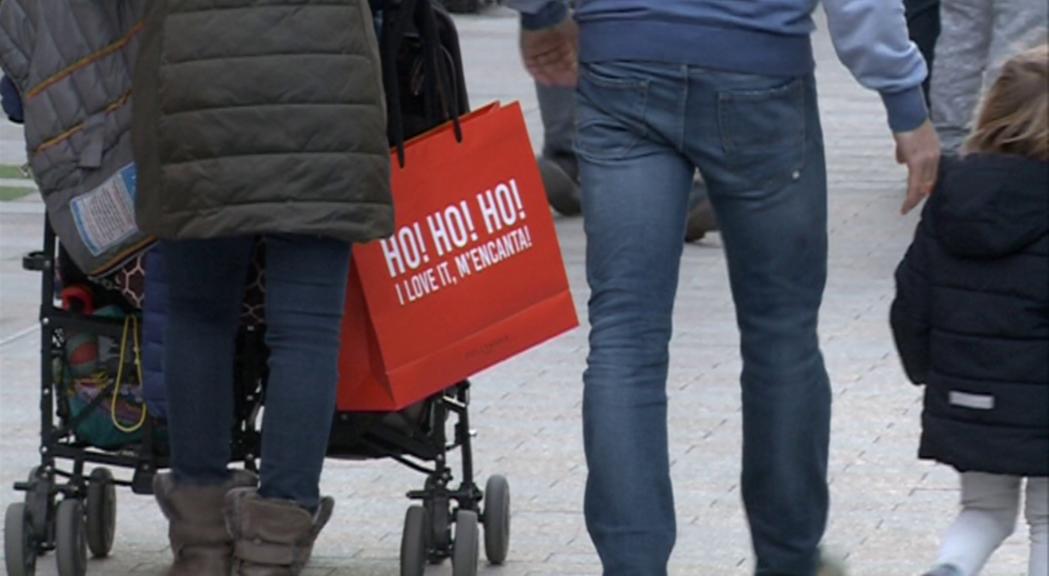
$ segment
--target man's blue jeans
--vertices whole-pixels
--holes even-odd
[[[578,149],[581,165],[590,303],[590,353],[584,379],[584,438],[589,471],[585,507],[588,528],[602,560],[606,576],[663,576],[675,539],[675,514],[668,459],[666,386],[668,353],[689,190],[696,167],[705,178],[721,227],[741,337],[743,426],[742,491],[760,575],[812,576],[816,571],[819,543],[825,528],[828,503],[826,479],[831,393],[817,338],[817,319],[826,277],[827,242],[826,183],[824,152],[813,77],[765,77],[668,64],[615,62],[583,65],[578,93]]]
[[[264,497],[293,501],[310,510],[319,504],[319,481],[335,409],[341,326],[350,259],[350,245],[340,241],[302,236],[275,235],[266,237],[266,340],[269,350],[268,378],[263,426],[260,494]],[[227,480],[233,415],[234,352],[243,296],[254,247],[253,237],[162,242],[170,284],[169,315],[165,338],[165,378],[168,397],[172,469],[178,483],[217,484]]]

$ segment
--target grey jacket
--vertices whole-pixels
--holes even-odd
[[[135,173],[131,142],[131,86],[145,0],[110,0],[103,2],[77,0],[4,0],[0,5],[0,64],[16,85],[24,102],[25,134],[29,163],[46,204],[49,219],[66,249],[82,271],[95,276],[106,273],[152,242],[138,230],[134,216]]]
[[[388,236],[393,229],[393,210],[389,187],[390,162],[380,64],[371,12],[366,0],[152,0],[135,79],[134,141],[140,181],[137,210],[140,227],[164,239],[181,239],[281,233],[306,234],[360,242]]]

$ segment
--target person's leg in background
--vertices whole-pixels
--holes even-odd
[[[270,235],[266,237],[266,340],[269,350],[269,373],[263,422],[260,489],[235,489],[226,496],[225,514],[230,531],[236,542],[235,564],[240,575],[299,574],[310,558],[313,542],[332,514],[334,500],[319,496],[319,482],[335,410],[341,325],[350,260],[350,244],[341,241],[305,236]]]
[[[169,538],[175,560],[168,576],[224,576],[230,574],[233,542],[228,533],[222,511],[224,499],[230,488],[255,485],[255,477],[245,472],[231,473],[227,468],[231,453],[235,343],[245,282],[253,246],[253,238],[173,241],[162,242],[169,285],[168,300],[156,307],[167,308],[167,323],[164,338],[164,374],[172,473],[157,474],[154,480],[154,492],[162,511],[170,523]]]
[[[932,75],[931,92],[932,119],[940,138],[945,154],[957,154],[970,132],[974,113],[982,91],[984,75],[988,67],[993,23],[993,3],[988,0],[941,0],[941,33],[935,48],[935,70]]]
[[[544,132],[543,157],[557,160],[572,180],[578,180],[579,169],[575,149],[575,124],[576,96],[574,88],[555,87],[536,83],[536,91]]]
[[[544,132],[544,143],[542,153],[538,161],[550,205],[559,213],[568,216],[573,216],[580,213],[579,169],[574,146],[575,132],[576,95],[574,89],[547,86],[536,82],[536,90]]]
[[[997,78],[1002,65],[1010,58],[1024,51],[1049,42],[1049,3],[1043,0],[996,0],[992,3],[994,8],[991,45],[989,49],[988,68],[984,81],[984,89],[989,88]]]
[[[542,154],[538,160],[549,203],[560,214],[571,217],[581,212],[581,198],[579,180],[579,170],[575,147],[576,131],[576,95],[573,89],[545,86],[536,82],[536,90],[544,131],[544,144]],[[717,220],[707,195],[706,186],[697,172],[689,199],[689,210],[684,238],[689,242],[697,241],[703,238],[707,232],[717,230]]]
[[[789,78],[726,73],[703,69],[692,69],[688,108],[689,154],[706,177],[721,226],[741,337],[743,422],[742,493],[755,551],[757,575],[812,576],[820,569],[819,545],[824,533],[828,511],[827,465],[829,442],[831,391],[818,341],[817,324],[827,271],[827,184],[823,143],[814,77]]]
[[[976,576],[992,554],[1014,530],[1019,508],[1021,478],[975,472],[968,472],[960,474],[961,490],[961,511],[945,534],[935,568],[927,574],[935,576]]]
[[[579,182],[579,169],[575,148],[576,124],[576,97],[574,88],[552,87],[536,82],[537,97],[544,130],[544,144],[542,153],[538,160],[549,203],[558,213],[567,216],[575,216],[581,213],[581,194]],[[575,7],[574,0],[569,5]]]
[[[580,73],[577,145],[583,186],[584,225],[587,236],[587,272],[591,293],[589,305],[591,329],[583,402],[584,441],[589,472],[584,506],[588,530],[601,559],[605,576],[665,576],[676,533],[668,450],[666,382],[673,310],[688,201],[695,166],[659,133],[659,123],[680,127],[679,102],[684,80],[653,76],[653,64],[604,63],[583,65]]]
[[[706,182],[702,179],[702,175],[697,170],[693,177],[692,188],[689,197],[689,207],[685,235],[685,242],[697,242],[705,237],[706,233],[719,230],[716,214],[712,203],[709,198]]]
[[[929,75],[923,84],[923,88],[927,101],[929,96],[931,77],[934,61],[934,55],[936,42],[940,34],[940,0],[904,0],[906,16],[910,38],[918,47],[927,64]]]
[[[1027,478],[1025,510],[1025,517],[1029,527],[1030,551],[1028,576],[1049,576],[1049,478],[1045,477]]]

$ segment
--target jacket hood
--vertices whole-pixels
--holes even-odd
[[[1049,233],[1049,163],[1017,156],[994,154],[977,154],[959,158],[944,158],[939,183],[930,203],[936,223],[937,237],[949,252],[968,257],[994,257],[1015,253]]]

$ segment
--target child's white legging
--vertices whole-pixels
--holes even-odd
[[[990,556],[1014,530],[1019,510],[1022,478],[974,472],[961,473],[961,512],[946,534],[937,564],[951,564],[959,568],[964,576],[978,575]],[[1049,576],[1049,483],[1049,477],[1027,478],[1025,515],[1030,531],[1030,543],[1029,576]]]

